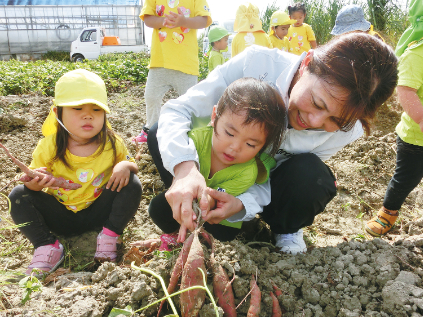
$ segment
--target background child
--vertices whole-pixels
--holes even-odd
[[[368,221],[365,227],[367,232],[374,236],[380,236],[388,232],[393,226],[399,215],[398,211],[401,207],[409,193],[419,184],[423,177],[423,100],[423,37],[420,40],[409,43],[409,47],[403,52],[400,45],[400,51],[396,50],[396,54],[400,56],[398,68],[399,72],[399,77],[397,89],[398,100],[405,111],[401,116],[401,120],[396,127],[397,139],[397,144],[396,167],[395,172],[388,185],[385,195],[382,208],[378,211],[377,216]],[[410,10],[410,21],[418,17],[423,15],[423,4],[420,0],[416,0],[411,2],[409,6],[413,11]],[[405,35],[409,39],[416,35],[406,30]],[[419,28],[415,28],[415,32],[420,32]],[[404,45],[405,41],[401,41],[402,37],[399,42]]]
[[[181,3],[190,3],[190,6],[178,6],[179,1],[152,0],[145,0],[140,16],[148,27],[155,28],[152,35],[151,56],[145,92],[146,113],[147,121],[139,135],[132,140],[141,143],[147,142],[147,136],[149,128],[158,121],[160,112],[161,104],[164,94],[173,87],[179,95],[184,94],[189,88],[197,83],[199,72],[197,34],[196,30],[209,26],[212,21],[206,0],[196,0]]]
[[[272,15],[270,21],[270,26],[269,35],[273,48],[278,48],[289,53],[290,49],[290,42],[286,36],[288,33],[289,27],[297,21],[290,19],[288,15],[284,12],[280,11],[275,11]]]
[[[354,4],[345,6],[339,11],[336,18],[335,25],[330,33],[333,35],[338,35],[349,32],[356,31],[362,31],[375,36],[384,41],[381,35],[373,30],[373,25],[364,18],[364,14],[363,9],[359,6]]]
[[[226,29],[219,27],[214,27],[210,29],[208,36],[209,42],[210,44],[208,53],[209,55],[208,67],[210,72],[219,65],[224,64],[225,60],[224,55],[220,52],[227,51],[229,34]]]
[[[199,159],[200,173],[205,177],[207,186],[218,191],[223,191],[235,196],[244,192],[255,183],[264,183],[268,178],[270,168],[274,167],[275,163],[274,159],[262,152],[267,148],[273,156],[279,148],[287,123],[285,108],[283,101],[278,92],[267,83],[253,78],[242,78],[229,85],[213,110],[211,121],[211,125],[190,131],[189,135],[196,147]],[[158,227],[166,233],[177,232],[181,225],[172,217],[172,209],[165,197],[164,191],[151,201],[149,208],[149,214]],[[219,224],[204,223],[205,228],[216,238],[225,241],[233,239],[240,231],[242,222],[232,223],[223,219]],[[203,192],[203,197],[200,202],[200,207],[207,214],[209,210],[213,211],[216,202]]]
[[[317,46],[317,44],[315,36],[311,26],[303,22],[305,21],[306,15],[306,9],[304,3],[296,3],[292,6],[288,6],[289,17],[297,21],[295,24],[292,24],[288,31],[288,36],[290,43],[290,52],[300,56],[304,52],[308,52],[311,48],[315,49]]]
[[[11,216],[16,224],[29,223],[19,228],[34,246],[35,252],[26,274],[30,274],[34,267],[44,271],[51,272],[57,268],[64,258],[63,247],[52,232],[61,235],[75,235],[91,230],[103,228],[97,238],[96,260],[102,261],[106,260],[115,261],[117,256],[117,245],[125,227],[136,212],[141,199],[141,184],[136,174],[138,170],[133,158],[131,158],[121,138],[117,137],[111,129],[106,116],[110,111],[107,104],[107,94],[104,82],[98,75],[82,69],[78,69],[64,74],[56,84],[53,105],[42,129],[45,138],[40,140],[34,152],[30,168],[42,171],[49,175],[41,180],[37,177],[14,188],[10,194],[11,208]],[[52,187],[54,180],[61,176],[70,183],[81,184],[81,188],[73,190]]]
[[[233,57],[240,53],[248,47],[252,45],[258,45],[270,48],[273,48],[268,35],[262,30],[262,23],[259,17],[259,10],[254,4],[248,3],[244,5],[240,5],[237,10],[236,17],[234,24],[234,31],[238,33],[234,37],[231,46],[231,57]]]

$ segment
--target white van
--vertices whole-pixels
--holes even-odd
[[[203,43],[203,54],[207,53],[208,48],[209,44],[209,41],[207,36],[209,31],[211,27],[216,26],[218,26],[226,29],[230,35],[228,41],[228,51],[222,53],[223,55],[226,59],[230,59],[231,57],[231,45],[233,38],[235,35],[234,29],[234,25],[235,19],[229,19],[231,20],[226,20],[222,22],[215,21],[207,28],[206,29],[204,38]]]

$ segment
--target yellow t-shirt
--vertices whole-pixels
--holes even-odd
[[[104,187],[112,175],[113,167],[113,151],[110,141],[106,144],[104,151],[100,153],[100,146],[94,154],[87,157],[81,157],[71,154],[67,149],[66,158],[72,169],[66,167],[60,160],[56,161],[51,164],[51,160],[54,156],[56,151],[56,134],[52,134],[40,140],[32,155],[33,159],[29,167],[33,169],[44,167],[56,177],[62,177],[72,183],[78,183],[83,186],[76,190],[67,190],[62,188],[55,190],[48,188],[45,192],[52,195],[68,209],[76,212],[89,206],[102,192]],[[125,160],[135,162],[134,158],[132,158],[122,140],[119,137],[116,141],[116,163]]]
[[[294,24],[289,27],[287,36],[290,42],[290,52],[300,56],[304,52],[308,52],[311,48],[310,41],[316,41],[315,35],[310,25],[304,23],[299,27],[294,27]]]
[[[270,48],[274,48],[273,47],[268,35],[262,31],[258,31],[256,32],[240,32],[235,35],[232,41],[231,48],[232,46],[231,56],[232,58],[243,51],[248,47],[252,45],[258,45]]]
[[[277,48],[283,51],[288,52],[289,52],[290,44],[290,43],[287,37],[286,36],[282,39],[277,38],[274,34],[273,34],[269,36],[269,37],[271,41],[273,48]]]
[[[173,28],[163,27],[159,29],[154,29],[152,36],[151,51],[150,68],[159,67],[176,70],[188,74],[199,76],[198,44],[197,41],[197,30],[184,28],[183,27]],[[177,13],[179,8],[183,11],[185,17],[207,16],[208,20],[207,27],[212,23],[208,5],[206,0],[145,0],[140,16],[143,21],[146,14],[147,15],[163,17],[171,11]]]

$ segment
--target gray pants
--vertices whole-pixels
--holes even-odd
[[[163,68],[151,68],[149,71],[145,91],[145,97],[147,121],[145,127],[149,128],[158,121],[160,113],[162,100],[166,92],[173,88],[174,88],[179,95],[183,95],[188,89],[196,84],[198,80],[198,76],[187,74],[179,71]]]

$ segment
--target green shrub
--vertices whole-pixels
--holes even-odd
[[[62,61],[69,61],[70,59],[70,52],[65,52],[49,51],[46,53],[42,54],[41,59],[43,60]]]
[[[23,94],[33,92],[38,92],[50,96],[54,96],[54,87],[56,82],[64,73],[78,68],[82,68],[97,73],[104,81],[109,92],[126,90],[131,85],[145,82],[148,74],[148,70],[149,56],[143,53],[131,53],[125,54],[111,54],[102,56],[97,60],[87,60],[82,63],[73,63],[65,61],[40,60],[32,62],[23,62],[15,60],[5,61],[0,61],[0,76],[2,80],[0,83],[0,95]]]
[[[373,24],[374,30],[380,33],[388,44],[395,46],[399,38],[408,25],[407,16],[407,12],[402,11],[398,0],[363,0],[359,1],[353,0],[303,0],[302,2],[306,5],[307,11],[306,23],[311,25],[315,33],[318,45],[324,44],[332,38],[331,31],[335,23],[337,14],[342,7],[349,4],[356,4],[361,5],[365,13],[365,18]]]

